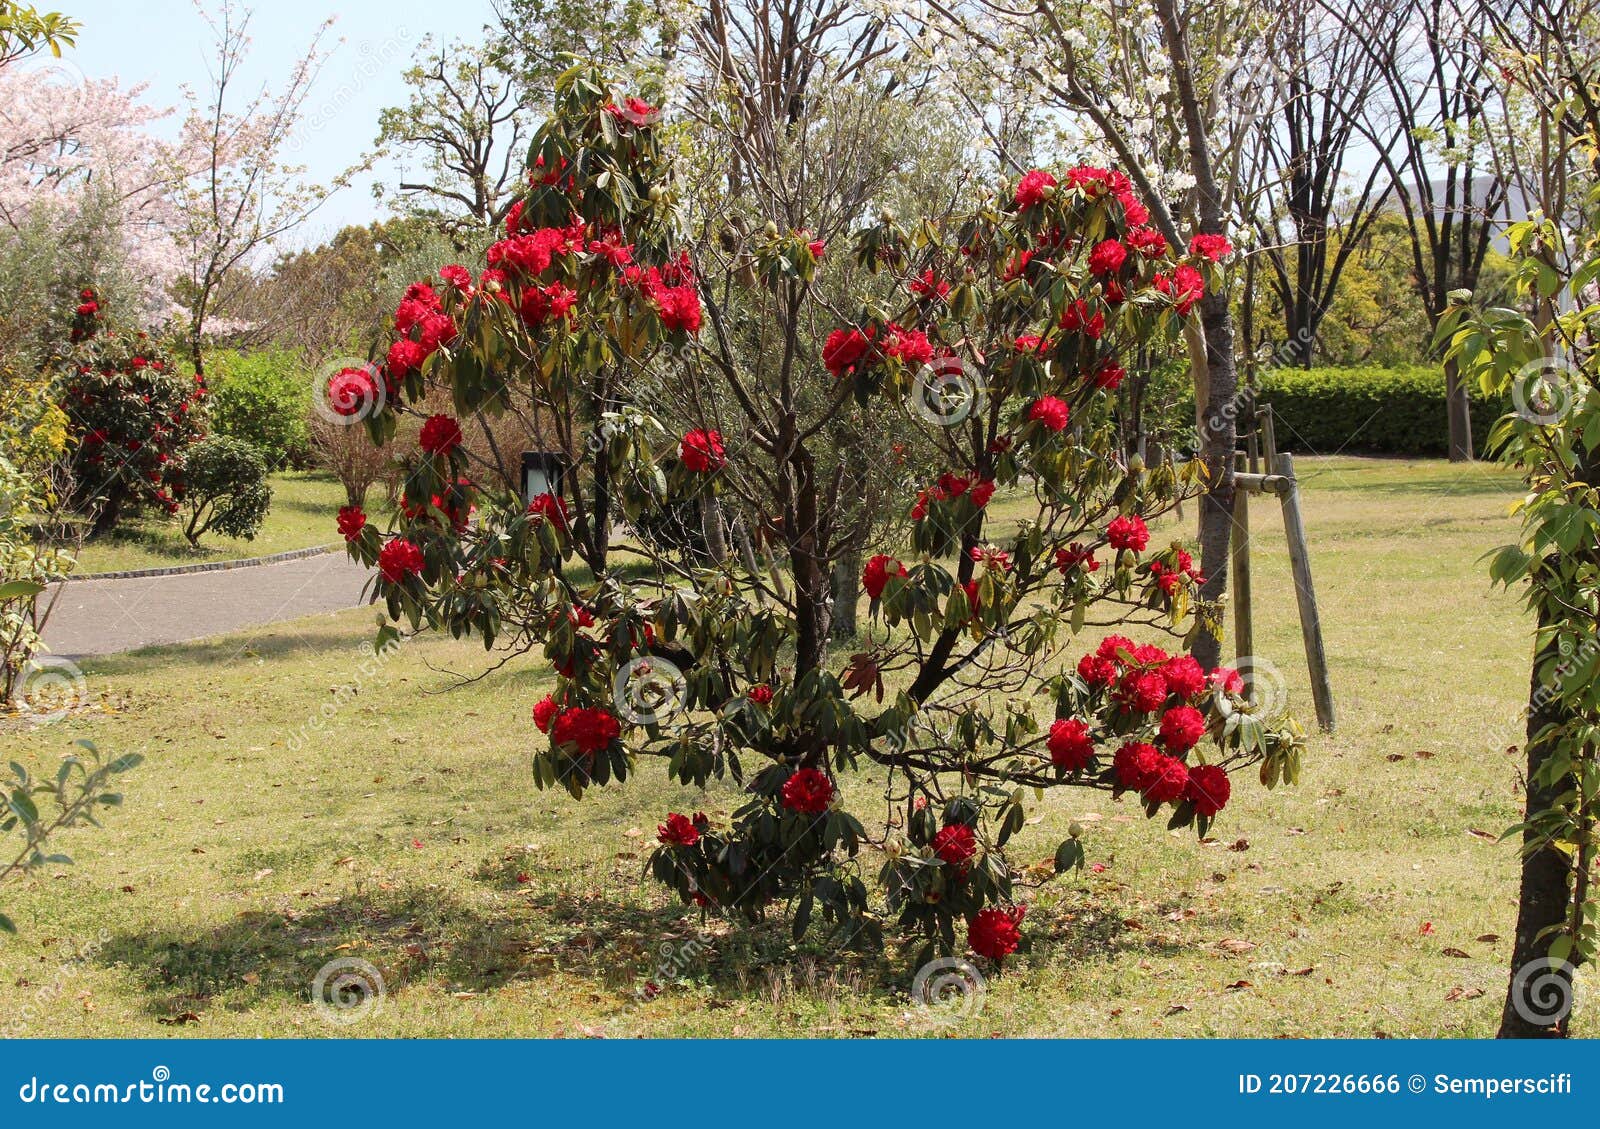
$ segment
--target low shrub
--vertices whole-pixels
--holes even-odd
[[[206,365],[210,392],[207,414],[212,433],[247,442],[260,452],[271,470],[304,469],[311,463],[307,418],[311,406],[310,377],[293,353],[279,348],[246,353],[229,351],[214,353]]]

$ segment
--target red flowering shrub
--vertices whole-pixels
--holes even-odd
[[[996,961],[1017,950],[1021,920],[1006,843],[1023,827],[1034,790],[1070,785],[1137,795],[1148,815],[1204,833],[1228,801],[1227,774],[1254,766],[1269,783],[1296,777],[1301,737],[1293,722],[1252,713],[1235,678],[1119,633],[1085,653],[1077,634],[1091,621],[1183,639],[1194,617],[1192,565],[1177,545],[1151,551],[1149,527],[1201,488],[1194,466],[1126,459],[1110,394],[1131,365],[1182,353],[1183,318],[1205,281],[1145,228],[1150,216],[1120,172],[1095,168],[1031,172],[969,215],[926,217],[904,227],[887,213],[851,232],[843,208],[829,230],[732,232],[690,252],[672,196],[686,184],[656,135],[657,115],[632,113],[597,74],[578,70],[559,80],[554,117],[534,136],[526,188],[476,282],[464,266],[395,320],[399,351],[380,372],[385,403],[365,424],[380,443],[430,395],[448,395],[458,412],[517,410],[549,421],[571,459],[557,491],[528,501],[474,482],[461,447],[429,442],[415,460],[387,542],[369,522],[349,548],[371,566],[391,617],[545,656],[559,677],[554,693],[535,707],[534,783],[581,795],[656,762],[685,787],[729,778],[745,793],[727,825],[666,815],[649,870],[688,904],[756,919],[791,904],[797,936],[817,924],[868,945],[892,928],[949,953],[964,921],[973,950]],[[940,462],[920,467],[886,530],[845,519],[845,502],[864,479],[820,434],[900,435],[915,427]],[[702,521],[714,496],[739,509],[743,542],[693,568],[627,534],[651,514],[678,507]],[[828,650],[836,569],[857,560],[875,624],[853,655]],[[869,838],[839,783],[861,763],[875,765],[894,811]],[[845,303],[815,287],[824,248],[844,238],[854,254],[828,253],[827,268],[887,276],[871,296]],[[906,411],[932,376],[966,384],[965,410]],[[989,520],[1001,495],[1030,503],[1025,520]],[[1083,865],[1085,848],[1072,836],[1056,848],[1058,870]],[[627,546],[627,567],[612,566],[611,546]]]
[[[128,510],[142,505],[176,515],[187,493],[186,454],[203,436],[204,381],[179,374],[171,356],[146,334],[105,328],[103,306],[88,288],[82,293],[71,327],[72,344],[59,364],[59,403],[68,419],[73,445],[70,457],[73,507],[95,512],[94,534],[107,533]]]

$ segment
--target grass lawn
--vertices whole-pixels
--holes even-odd
[[[257,557],[331,543],[339,539],[334,524],[337,510],[345,501],[344,489],[332,475],[320,471],[300,472],[288,471],[271,476],[272,503],[262,528],[253,540],[245,541],[214,534],[203,535],[199,551],[191,547],[183,535],[179,519],[161,520],[153,516],[124,522],[107,537],[86,544],[79,556],[76,570],[79,574],[179,566],[187,564]]]
[[[1046,858],[1074,816],[1085,823],[1090,861],[1104,866],[1031,890],[1024,947],[990,983],[978,1013],[942,1026],[909,1006],[904,960],[838,955],[821,942],[792,946],[782,926],[748,930],[699,921],[641,875],[656,824],[668,809],[727,815],[738,800],[727,786],[705,795],[665,784],[655,764],[624,786],[593,790],[582,803],[533,789],[527,754],[540,737],[527,718],[547,679],[535,668],[508,668],[454,692],[451,672],[481,672],[492,662],[477,645],[425,637],[364,670],[359,645],[373,635],[370,609],[304,620],[244,635],[93,661],[86,670],[98,707],[47,727],[0,729],[5,757],[46,767],[80,737],[147,757],[103,831],[73,832],[60,843],[78,865],[44,868],[2,894],[23,935],[0,942],[0,1013],[27,1014],[26,1035],[697,1036],[991,1035],[1024,1036],[1491,1036],[1498,1018],[1514,913],[1516,850],[1490,840],[1519,816],[1517,708],[1527,689],[1530,632],[1513,595],[1490,591],[1477,557],[1510,535],[1515,479],[1489,467],[1342,458],[1304,461],[1307,518],[1340,718],[1337,736],[1313,736],[1301,787],[1269,793],[1242,779],[1209,844],[1144,819],[1138,805],[1097,793],[1051,792],[1014,845],[1019,862]],[[1276,502],[1256,508],[1257,651],[1284,669],[1297,713],[1312,714]],[[338,956],[369,960],[384,972],[384,1006],[354,1027],[329,1026],[308,1002],[317,969]],[[875,785],[864,775],[845,782],[864,807]],[[648,980],[665,990],[642,1003],[635,991]],[[1574,1030],[1587,1028],[1582,982]]]

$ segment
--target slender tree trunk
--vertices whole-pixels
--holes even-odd
[[[1548,953],[1557,929],[1566,921],[1570,905],[1573,868],[1566,854],[1547,846],[1526,856],[1522,863],[1518,913],[1509,982],[1498,1038],[1566,1037],[1571,994],[1570,969],[1548,968]],[[1541,683],[1540,671],[1562,660],[1553,637],[1534,657],[1526,730],[1527,782],[1526,813],[1530,815],[1551,808],[1555,797],[1573,786],[1570,777],[1547,784],[1538,783],[1541,768],[1553,750],[1549,741],[1536,741],[1533,736],[1548,725],[1561,719],[1558,698]],[[1541,609],[1539,627],[1544,628],[1550,615]],[[1532,830],[1524,832],[1524,843],[1531,843],[1536,837]]]
[[[721,506],[716,496],[708,493],[702,497],[700,506],[703,531],[708,554],[713,563],[720,564],[726,561],[729,555],[729,551]]]
[[[853,551],[838,559],[832,570],[832,591],[833,597],[830,633],[834,640],[850,640],[856,638],[858,631],[858,606],[860,595],[860,583],[861,563],[859,552]]]
[[[1235,355],[1233,320],[1226,293],[1208,293],[1201,303],[1201,315],[1206,341],[1206,358],[1209,376],[1206,409],[1202,424],[1202,455],[1207,469],[1209,487],[1200,500],[1199,533],[1201,565],[1205,580],[1200,597],[1214,606],[1227,592],[1234,489],[1234,451],[1237,443],[1238,377]],[[1190,651],[1208,669],[1221,663],[1221,621],[1219,616],[1214,629],[1198,631]]]
[[[1445,367],[1449,437],[1449,459],[1453,462],[1468,462],[1474,459],[1469,397],[1465,382],[1460,378],[1457,366],[1454,361],[1447,361]]]

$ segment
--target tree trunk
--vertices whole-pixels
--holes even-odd
[[[1566,922],[1570,906],[1573,869],[1568,857],[1557,849],[1546,847],[1526,856],[1522,862],[1518,914],[1509,981],[1498,1038],[1565,1038],[1572,996],[1571,967],[1548,967],[1549,945],[1559,933],[1539,934]],[[1541,680],[1541,671],[1562,660],[1553,637],[1534,657],[1526,730],[1527,779],[1526,814],[1531,815],[1552,808],[1555,797],[1575,786],[1570,777],[1547,784],[1538,784],[1540,770],[1552,750],[1550,741],[1535,741],[1532,736],[1561,717],[1560,701]],[[1540,628],[1546,627],[1550,613],[1541,609]],[[1524,843],[1531,843],[1536,837],[1532,830],[1524,832]]]
[[[103,503],[97,511],[89,535],[91,539],[103,536],[112,531],[119,522],[124,505],[125,492],[113,484],[106,495]]]
[[[715,495],[707,493],[701,498],[700,507],[703,532],[708,554],[712,562],[719,565],[725,562],[729,555],[729,551],[721,506]]]
[[[1468,462],[1474,459],[1469,397],[1465,382],[1460,378],[1457,366],[1452,360],[1445,364],[1447,395],[1447,408],[1449,431],[1449,459],[1453,462]]]
[[[857,635],[861,564],[859,552],[852,551],[839,559],[832,569],[832,616],[830,629],[831,637],[836,640],[853,640]]]
[[[1234,452],[1237,441],[1238,394],[1233,321],[1227,293],[1208,293],[1201,301],[1201,316],[1205,334],[1208,375],[1208,392],[1201,436],[1203,458],[1207,467],[1209,487],[1200,500],[1199,532],[1201,566],[1206,581],[1201,589],[1201,599],[1212,604],[1222,599],[1227,590],[1234,488]],[[1208,670],[1221,663],[1221,617],[1212,627],[1197,632],[1190,652]]]

